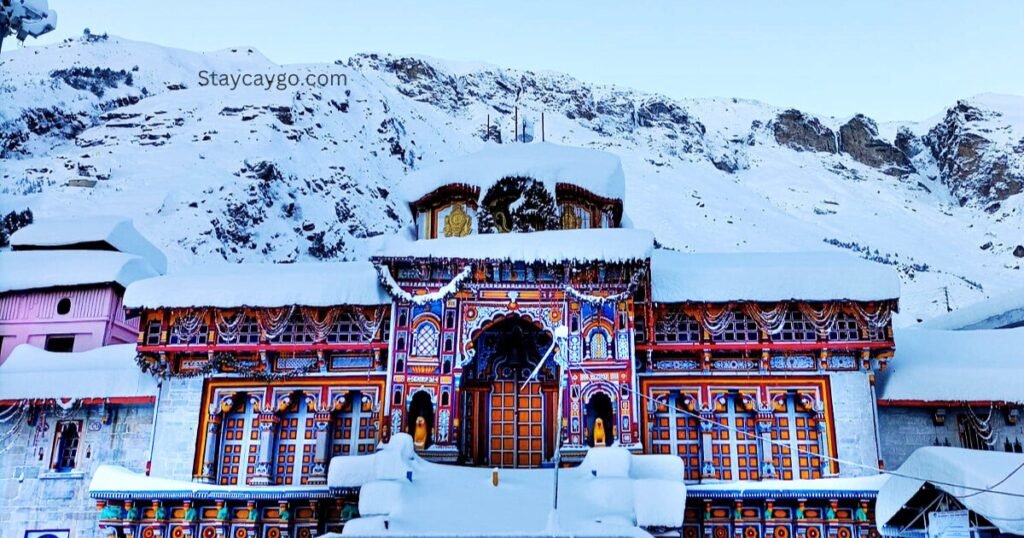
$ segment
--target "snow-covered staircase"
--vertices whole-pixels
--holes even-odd
[[[359,506],[360,517],[349,521],[343,530],[345,536],[632,536],[648,536],[643,527],[681,527],[685,502],[682,461],[670,456],[634,456],[624,449],[615,447],[590,450],[581,466],[559,470],[558,510],[553,512],[554,470],[499,470],[496,486],[490,469],[433,464],[416,456],[409,435],[399,434],[373,456],[339,457],[332,460],[329,481],[332,487],[360,487]]]

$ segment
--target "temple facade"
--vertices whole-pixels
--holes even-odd
[[[899,279],[884,266],[841,254],[689,254],[659,247],[652,233],[629,226],[621,163],[607,152],[542,144],[498,146],[410,175],[402,188],[415,226],[405,235],[384,239],[369,261],[197,268],[130,284],[124,300],[128,315],[139,319],[136,350],[138,369],[161,382],[154,406],[152,472],[107,467],[93,477],[90,492],[98,507],[98,535],[132,536],[308,537],[342,529],[358,512],[358,489],[331,486],[328,476],[332,458],[370,454],[397,432],[409,433],[421,458],[447,464],[507,468],[537,468],[576,464],[592,447],[619,446],[638,454],[675,454],[683,460],[687,494],[683,537],[846,538],[871,535],[883,456],[875,382],[896,351],[891,317],[898,307]]]

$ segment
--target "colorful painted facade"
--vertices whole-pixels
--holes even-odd
[[[408,197],[417,227],[415,236],[388,241],[370,262],[257,266],[154,278],[132,285],[125,300],[130,314],[141,318],[137,344],[139,368],[163,380],[153,476],[93,481],[101,532],[119,536],[302,537],[339,529],[357,513],[357,492],[327,486],[330,458],[369,453],[396,431],[409,432],[424,459],[460,465],[533,468],[578,462],[592,446],[619,445],[639,453],[675,454],[684,459],[688,496],[684,537],[846,538],[873,534],[874,471],[880,462],[873,378],[894,354],[891,314],[897,307],[897,278],[869,263],[844,257],[793,255],[691,255],[657,248],[652,233],[624,227],[622,171],[617,159],[599,151],[561,163],[558,146],[540,145],[535,156],[517,146],[504,168],[450,165],[411,180]]]

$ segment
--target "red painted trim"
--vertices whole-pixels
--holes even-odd
[[[778,350],[783,351],[857,350],[868,349],[882,349],[894,347],[894,343],[889,341],[880,342],[845,342],[823,343],[819,342],[803,343],[723,343],[669,344],[645,344],[636,346],[637,350],[644,351],[744,351]]]
[[[280,345],[261,343],[262,344],[239,345],[141,345],[136,348],[140,352],[193,352],[197,353],[214,352],[250,352],[269,351],[292,352],[338,351],[366,351],[383,350],[387,348],[387,343],[381,342],[366,344],[298,344]]]
[[[151,404],[155,403],[155,396],[127,396],[123,397],[93,398],[86,398],[79,401],[84,405],[99,405],[104,403],[122,405],[136,405]],[[41,403],[55,400],[55,398],[33,398],[27,400],[31,403]],[[7,405],[16,404],[24,400],[19,399],[9,400],[4,399],[0,401],[0,405]]]

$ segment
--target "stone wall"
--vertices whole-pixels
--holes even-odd
[[[12,438],[0,442],[0,466],[0,533],[0,538],[22,538],[30,530],[68,530],[70,536],[88,538],[95,536],[97,512],[94,501],[88,497],[88,487],[93,473],[100,464],[115,464],[140,472],[144,472],[149,448],[153,407],[147,404],[127,406],[111,405],[111,421],[104,425],[101,421],[101,412],[99,406],[89,406],[72,411],[65,417],[57,417],[53,407],[31,425],[24,417],[20,422],[20,427]],[[73,420],[82,422],[81,438],[75,469],[67,472],[53,472],[50,468],[57,424],[61,420]],[[7,432],[10,422],[0,429]]]
[[[869,374],[865,372],[838,372],[829,374],[832,399],[832,408],[838,453],[838,459],[857,464],[839,463],[839,476],[860,476],[876,473],[872,469],[878,465],[878,441],[876,433],[874,417],[875,404]]]
[[[198,428],[200,422],[203,378],[173,378],[162,381],[160,395],[160,406],[157,420],[155,448],[151,475],[156,477],[186,480],[192,480]]]
[[[964,408],[953,407],[945,408],[946,413],[944,424],[940,425],[935,424],[935,408],[917,407],[896,407],[884,406],[879,408],[879,421],[883,460],[887,469],[897,469],[915,449],[926,446],[933,446],[938,442],[944,444],[948,441],[949,446],[958,447],[962,446],[958,425],[958,416],[966,412]],[[1024,444],[1024,419],[1016,424],[1008,423],[1006,409],[1001,407],[994,410],[990,423],[993,429],[995,443],[992,449],[1002,451],[1008,439],[1013,449],[1018,442]],[[989,407],[973,408],[976,415],[983,418],[988,417]]]

